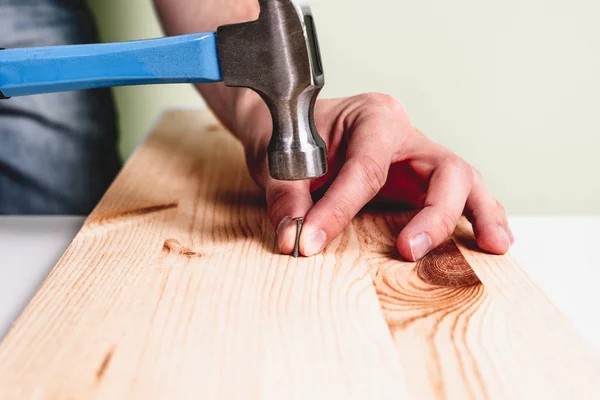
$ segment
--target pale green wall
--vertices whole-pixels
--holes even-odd
[[[596,0],[506,0],[501,2],[489,0],[428,0],[424,1],[392,0],[311,0],[322,44],[327,82],[323,97],[350,95],[368,91],[392,93],[405,104],[415,124],[432,138],[444,144],[481,169],[489,186],[513,214],[600,214],[600,185],[596,174],[600,171],[600,26],[597,22],[600,5]],[[123,150],[127,153],[149,127],[163,107],[201,104],[192,88],[186,87],[118,89],[124,139]],[[150,7],[150,0],[93,0],[106,41],[152,37],[160,34]]]

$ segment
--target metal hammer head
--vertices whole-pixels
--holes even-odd
[[[272,177],[278,180],[301,180],[323,176],[327,171],[327,149],[315,127],[313,114],[316,98],[325,84],[316,32],[311,12],[308,6],[299,6],[291,0],[259,0],[261,11],[258,20],[246,23],[221,26],[216,33],[224,83],[228,86],[250,88],[260,95],[270,110],[273,122],[273,134],[268,150],[269,169]]]

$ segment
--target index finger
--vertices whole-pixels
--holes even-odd
[[[349,143],[348,154],[348,159],[331,186],[324,195],[308,213],[305,220],[301,240],[300,250],[304,256],[311,256],[317,254],[347,226],[358,212],[370,201],[375,197],[386,181],[393,152],[390,147],[382,144],[380,140],[375,140],[365,137]]]

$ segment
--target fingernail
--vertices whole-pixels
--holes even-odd
[[[304,240],[304,250],[305,256],[311,256],[317,254],[321,252],[325,246],[326,241],[327,237],[325,232],[323,230],[319,230]]]
[[[412,256],[415,261],[420,259],[424,256],[431,250],[432,244],[431,240],[428,234],[422,233],[412,237],[409,241]]]
[[[508,233],[511,245],[514,245],[515,239],[512,231],[509,226],[508,229]]]
[[[292,220],[293,219],[289,216],[287,216],[281,220],[276,230],[276,234],[279,235],[279,233],[282,229],[284,225],[290,223]]]
[[[276,231],[277,237],[277,241],[280,252],[284,249],[290,240],[291,234],[290,232],[292,227],[296,226],[290,216],[286,216],[279,224]]]
[[[511,242],[508,235],[506,229],[502,226],[497,224],[496,229],[498,233],[507,243],[510,248]]]

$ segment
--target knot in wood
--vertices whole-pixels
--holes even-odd
[[[418,277],[424,282],[435,286],[452,287],[468,287],[481,284],[481,282],[458,248],[454,240],[449,239],[417,262],[416,271]]]

